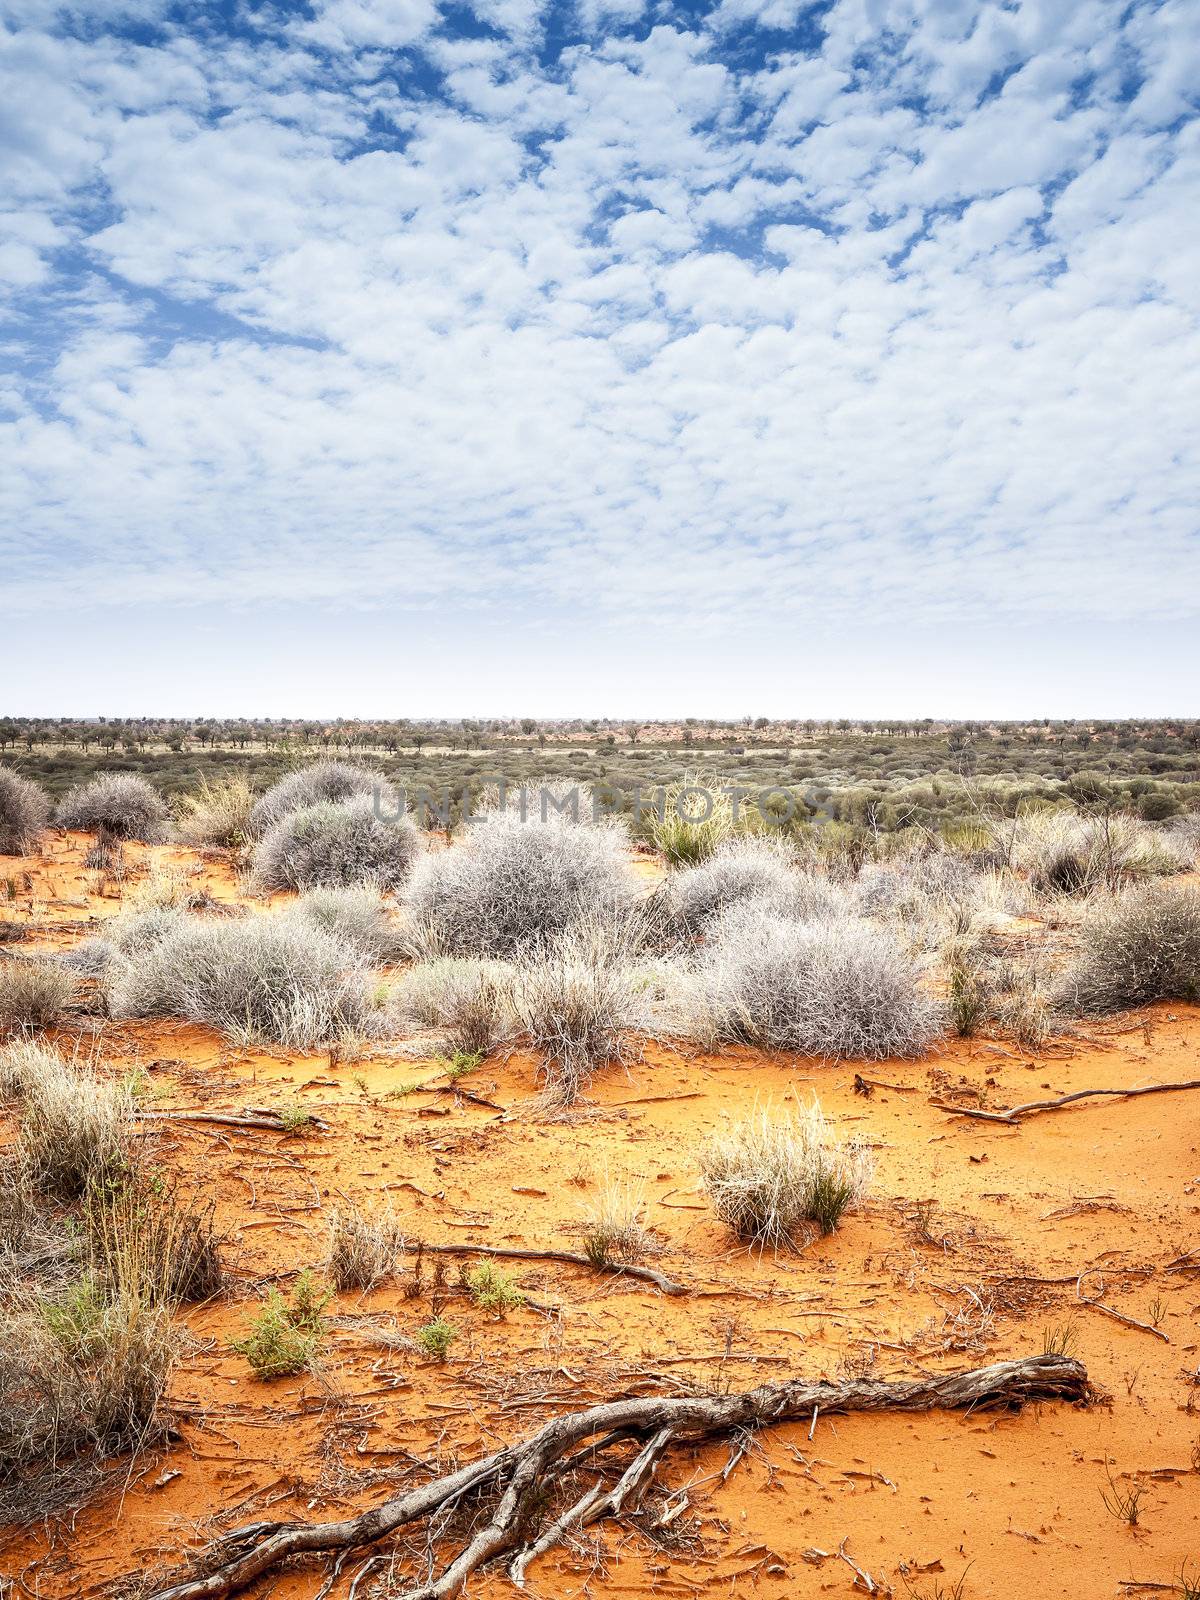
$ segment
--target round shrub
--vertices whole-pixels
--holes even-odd
[[[850,917],[805,923],[782,918],[753,901],[726,912],[715,925],[696,974],[690,1000],[695,1027],[715,1039],[746,1042],[767,1049],[838,1059],[878,1059],[919,1055],[938,1034],[942,1007],[921,986],[922,969],[890,930]]]
[[[1154,883],[1124,892],[1095,907],[1080,928],[1080,949],[1063,985],[1062,1003],[1078,1012],[1108,1012],[1168,999],[1200,1001],[1200,892],[1193,888]]]
[[[56,818],[59,825],[67,829],[89,830],[106,829],[114,837],[154,842],[163,839],[169,813],[164,801],[146,780],[134,774],[107,773],[69,791],[59,806]]]
[[[662,892],[670,926],[684,936],[702,935],[715,918],[733,906],[750,900],[767,901],[775,915],[801,920],[839,914],[847,908],[847,893],[827,879],[798,870],[792,858],[781,848],[753,837],[727,840],[703,863],[671,874]]]
[[[507,812],[496,812],[477,822],[461,842],[419,861],[405,898],[410,912],[413,946],[420,954],[509,957],[534,942],[552,939],[584,920],[612,916],[631,903],[639,886],[626,857],[622,836],[617,830],[558,823],[525,822]]]
[[[115,964],[108,1001],[114,1017],[168,1016],[213,1025],[235,1040],[304,1048],[350,1031],[363,1032],[375,1018],[370,977],[363,960],[321,929],[292,916],[261,916],[238,921],[185,919],[175,931]]]
[[[0,768],[0,855],[22,855],[37,848],[40,836],[47,824],[50,812],[48,799],[39,786],[7,768]]]
[[[303,894],[289,913],[317,927],[371,962],[387,961],[399,954],[401,945],[399,930],[389,918],[383,901],[377,891],[369,887],[315,889]]]
[[[294,771],[269,788],[254,804],[250,812],[249,829],[253,836],[261,836],[290,813],[325,802],[336,804],[357,797],[373,798],[375,789],[379,788],[381,806],[390,816],[398,806],[396,791],[380,773],[357,765],[324,759]]]
[[[363,797],[340,803],[321,802],[284,815],[263,837],[254,851],[253,882],[259,890],[331,888],[370,884],[381,890],[396,890],[407,880],[421,847],[419,832],[407,816],[394,821],[376,816],[373,799]]]

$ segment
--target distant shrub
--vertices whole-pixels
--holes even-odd
[[[444,957],[410,967],[401,977],[389,1000],[395,1021],[442,1031],[445,1049],[467,1054],[489,1052],[511,1034],[515,1025],[513,1006],[513,968],[500,961],[455,957]]]
[[[1194,888],[1153,884],[1131,889],[1095,905],[1079,930],[1080,949],[1066,976],[1061,995],[1062,1004],[1078,1013],[1107,1012],[1168,999],[1200,1001],[1200,892]]]
[[[167,936],[116,963],[109,991],[110,1010],[115,1017],[170,1016],[214,1026],[239,1042],[266,1042],[304,1049],[348,1031],[364,1031],[376,1020],[367,969],[360,956],[338,944],[327,932],[289,916],[262,916],[234,922],[189,918]]]
[[[823,877],[799,871],[790,852],[760,837],[727,838],[702,864],[672,873],[663,888],[662,897],[670,925],[686,936],[703,934],[716,917],[733,906],[751,899],[769,904],[773,913],[800,921],[844,913],[849,904],[845,890]]]
[[[164,838],[169,815],[166,803],[146,780],[134,774],[105,773],[99,775],[84,785],[71,789],[59,805],[56,820],[64,828],[82,830],[104,829],[117,838],[154,842]]]
[[[822,1235],[834,1232],[844,1212],[862,1201],[873,1175],[873,1159],[865,1148],[836,1141],[818,1104],[814,1103],[790,1115],[773,1118],[767,1109],[757,1108],[750,1117],[712,1133],[700,1149],[701,1182],[718,1216],[743,1240],[776,1248],[790,1245],[798,1228],[811,1222]]]
[[[23,855],[37,848],[41,835],[48,823],[50,808],[48,798],[39,786],[7,768],[0,767],[0,855]]]
[[[632,902],[638,885],[626,859],[622,834],[610,828],[522,821],[503,811],[478,821],[459,844],[420,859],[405,897],[410,914],[415,953],[427,955],[510,957],[535,941],[552,939],[589,916],[611,916]]]
[[[12,956],[0,960],[0,1032],[29,1028],[45,1028],[59,1019],[73,997],[75,985],[72,975],[59,964],[47,959]]]
[[[253,881],[258,890],[333,888],[370,884],[381,890],[398,890],[408,878],[421,847],[419,831],[407,817],[393,822],[376,816],[372,800],[362,798],[340,803],[321,802],[287,814],[271,827],[254,850]]]
[[[936,1035],[941,1021],[941,1006],[921,987],[921,968],[891,931],[851,917],[803,924],[782,919],[752,901],[733,908],[718,920],[690,981],[683,981],[683,1028],[702,1038],[748,1042],[766,1049],[842,1059],[920,1055]]]
[[[176,802],[178,814],[177,832],[182,842],[193,846],[240,849],[251,837],[251,815],[254,804],[253,792],[245,777],[234,774],[213,782],[203,777],[198,791],[181,795]]]
[[[686,772],[680,782],[664,787],[662,793],[651,796],[655,803],[644,812],[643,825],[647,837],[672,866],[695,865],[706,860],[735,832],[732,800],[724,791],[727,785],[715,777]]]
[[[375,888],[361,887],[312,889],[303,894],[286,914],[317,927],[373,964],[390,960],[399,953],[402,942],[400,931],[389,918],[383,901]]]
[[[250,815],[250,833],[260,837],[290,813],[320,804],[337,804],[356,798],[372,799],[377,787],[380,791],[380,804],[389,816],[394,813],[398,803],[395,789],[379,772],[356,765],[330,760],[321,760],[292,772],[269,788],[253,805]]]

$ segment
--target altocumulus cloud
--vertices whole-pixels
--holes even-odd
[[[0,506],[8,609],[91,603],[334,599],[349,604],[578,605],[598,615],[838,617],[1025,615],[1179,618],[1196,606],[1200,259],[1200,29],[1191,0],[832,0],[719,0],[710,6],[606,0],[544,5],[525,0],[340,0],[232,7],[10,0],[0,39],[0,270],[7,376],[0,381]]]

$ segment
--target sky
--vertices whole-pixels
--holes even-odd
[[[676,5],[646,0],[315,0],[310,4],[4,1],[0,48],[0,710],[13,715],[1200,715],[1200,17],[1192,0],[732,0]]]

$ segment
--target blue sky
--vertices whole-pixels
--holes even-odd
[[[309,6],[8,2],[0,29],[0,570],[2,707],[11,712],[1037,714],[1200,713],[1197,423],[1200,418],[1200,23],[1193,4],[1095,0],[729,0],[676,6],[627,1],[316,0]]]

